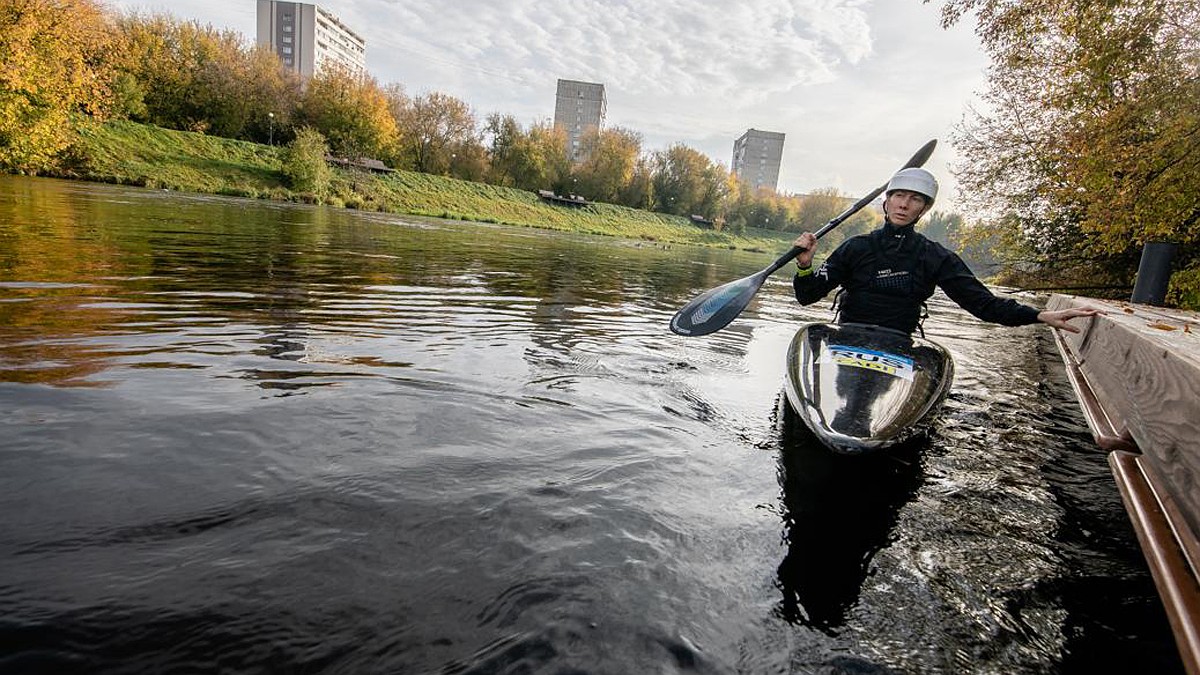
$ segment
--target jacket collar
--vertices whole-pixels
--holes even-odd
[[[889,240],[894,239],[906,239],[914,230],[912,226],[897,226],[885,220],[884,224],[879,231],[884,238]]]

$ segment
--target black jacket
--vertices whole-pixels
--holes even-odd
[[[898,228],[886,222],[883,227],[870,233],[853,237],[842,243],[817,270],[809,274],[798,273],[793,281],[796,298],[802,304],[810,304],[823,298],[833,289],[840,286],[846,291],[840,302],[840,322],[875,324],[907,332],[915,330],[919,321],[923,304],[939,286],[952,300],[981,320],[1011,326],[1027,325],[1037,322],[1038,310],[1010,299],[997,298],[974,276],[958,255],[908,227]]]

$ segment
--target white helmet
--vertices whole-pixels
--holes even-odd
[[[930,172],[922,168],[906,168],[897,172],[888,183],[886,193],[890,195],[894,190],[905,190],[920,194],[926,197],[930,205],[935,201],[938,190],[938,185],[936,180]]]

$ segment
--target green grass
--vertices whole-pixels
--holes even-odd
[[[155,187],[214,194],[225,194],[254,197],[288,197],[279,168],[279,148],[214,137],[196,133],[171,131],[127,122],[115,122],[103,125],[88,126],[81,130],[79,153],[85,159],[64,177],[94,181]]]
[[[752,230],[740,235],[695,226],[686,218],[596,202],[584,208],[557,206],[545,202],[532,192],[407,171],[384,174],[335,169],[331,195],[326,202],[334,206],[619,237],[667,243],[697,245],[754,251],[778,251],[786,247],[792,236],[768,230]],[[125,122],[112,122],[83,128],[71,168],[60,173],[60,177],[204,193],[290,201],[314,201],[311,196],[290,191],[281,170],[281,148]]]

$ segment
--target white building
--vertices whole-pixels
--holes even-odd
[[[604,84],[558,79],[557,84],[557,94],[554,119],[554,125],[565,130],[568,137],[568,155],[573,162],[579,161],[584,158],[582,142],[587,133],[600,130],[603,126],[606,110],[606,100]]]
[[[267,0],[257,0],[257,43],[270,47],[281,59],[284,65],[307,79],[328,63],[344,67],[357,74],[365,73],[365,41],[331,13],[313,4]]]
[[[776,191],[781,163],[785,134],[783,133],[750,129],[733,143],[732,173],[756,190],[764,188]]]

